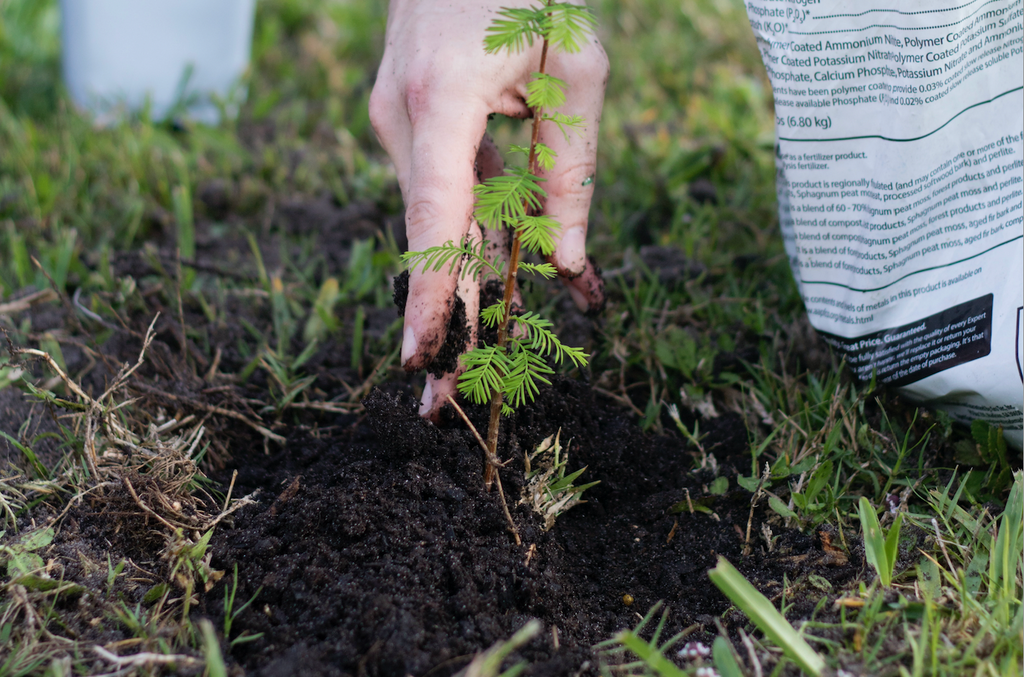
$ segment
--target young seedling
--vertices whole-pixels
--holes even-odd
[[[544,519],[544,531],[550,530],[554,525],[556,518],[582,501],[583,492],[599,483],[597,481],[574,487],[573,483],[585,471],[585,467],[567,475],[568,451],[561,448],[559,432],[543,440],[534,452],[526,456],[526,474],[527,484],[523,491],[523,496],[520,502],[528,505]],[[538,467],[531,467],[535,461]]]
[[[564,103],[567,83],[546,73],[548,51],[578,53],[596,24],[587,7],[551,2],[532,8],[502,8],[488,30],[483,44],[488,55],[504,51],[513,54],[541,40],[540,68],[527,85],[527,103],[533,114],[531,141],[529,147],[512,146],[512,151],[526,156],[526,167],[511,169],[474,187],[476,196],[475,217],[482,228],[511,230],[514,234],[508,263],[485,256],[487,241],[474,242],[469,238],[402,255],[412,271],[418,266],[436,271],[447,265],[451,274],[461,265],[460,275],[478,278],[491,275],[504,280],[504,299],[481,310],[481,320],[488,328],[497,329],[497,343],[472,349],[460,358],[465,369],[457,381],[460,393],[475,404],[490,403],[490,418],[487,436],[488,457],[495,459],[501,415],[507,415],[537,395],[540,383],[551,383],[546,377],[554,372],[547,359],[583,367],[589,357],[582,349],[564,346],[553,331],[551,322],[532,312],[512,315],[512,298],[520,270],[551,279],[557,272],[551,263],[532,264],[522,261],[523,250],[551,257],[561,225],[550,215],[540,214],[544,192],[538,172],[554,168],[556,152],[539,141],[541,122],[552,122],[565,134],[582,127],[583,118],[554,111]],[[485,467],[485,484],[489,487],[496,472],[492,461]]]
[[[898,554],[899,535],[902,522],[902,514],[897,514],[892,526],[884,536],[878,519],[873,508],[867,498],[861,497],[858,506],[859,515],[862,526],[866,560],[876,570],[879,580],[884,587],[889,588],[892,583],[893,574]]]

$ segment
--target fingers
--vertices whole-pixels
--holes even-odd
[[[458,377],[464,370],[460,361],[454,372],[436,376],[428,374],[421,400],[419,414],[436,421],[441,409],[446,404],[448,395],[456,397]],[[479,296],[479,281],[469,276],[459,277],[457,293],[465,305],[465,315],[467,326],[465,344],[460,353],[476,347],[478,338]],[[468,234],[470,239],[478,242],[482,236],[477,224],[473,222]]]
[[[430,89],[409,87],[407,101],[411,131],[407,185],[402,186],[406,209],[406,230],[410,251],[422,251],[448,242],[459,243],[466,234],[472,220],[473,200],[472,187],[476,180],[475,163],[479,143],[484,131],[487,112],[454,96],[448,87],[434,85]],[[428,366],[444,341],[457,282],[458,264],[451,275],[447,265],[438,271],[418,269],[411,274],[403,335],[402,363],[407,371],[417,371]],[[402,158],[405,154],[399,149],[392,157]],[[396,167],[400,175],[404,174],[396,158]]]
[[[591,314],[600,312],[605,306],[604,281],[594,264],[592,259],[587,258],[584,273],[574,278],[562,278],[563,282],[577,306],[582,312]]]
[[[587,225],[596,169],[597,140],[609,61],[596,40],[579,53],[562,55],[552,63],[551,74],[568,82],[566,101],[559,112],[583,116],[585,127],[577,130],[567,129],[567,136],[553,121],[542,122],[540,140],[558,153],[552,171],[540,173],[546,180],[545,212],[559,221],[562,227],[553,256],[549,257],[561,276],[574,281],[569,288],[578,305],[585,309],[598,308],[603,297],[595,283],[595,273],[586,256]],[[587,276],[588,280],[575,282],[580,276]]]

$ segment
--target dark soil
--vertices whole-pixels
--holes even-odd
[[[444,341],[427,368],[430,373],[438,378],[446,374],[456,372],[459,358],[465,350],[470,334],[465,302],[456,294],[451,302],[451,311],[448,322]],[[393,279],[393,300],[399,316],[404,316],[409,290],[409,272],[407,269]]]
[[[510,426],[506,439],[516,450],[502,477],[523,544],[516,547],[495,493],[483,491],[481,452],[462,425],[441,429],[416,417],[414,400],[403,392],[374,391],[366,401],[367,417],[328,437],[295,432],[284,449],[268,456],[260,450],[236,459],[240,470],[237,487],[246,492],[262,488],[260,502],[240,513],[232,529],[219,531],[214,538],[214,567],[240,570],[240,600],[258,593],[256,602],[235,621],[239,632],[264,633],[260,640],[235,647],[231,655],[252,675],[452,675],[467,664],[474,654],[508,637],[532,617],[542,621],[546,630],[520,653],[534,675],[597,674],[593,645],[636,623],[659,600],[669,608],[668,635],[697,623],[694,638],[710,641],[717,632],[713,621],[730,606],[705,575],[722,554],[763,590],[780,593],[784,574],[793,582],[812,572],[838,585],[855,575],[860,565],[835,565],[815,538],[774,526],[781,538],[770,555],[759,538],[751,556],[741,556],[751,495],[741,490],[710,498],[703,486],[713,474],[693,471],[694,459],[678,439],[644,435],[618,410],[596,401],[586,385],[564,379],[548,390]],[[602,482],[586,494],[587,502],[560,517],[549,533],[525,505],[516,505],[523,484],[521,453],[560,428],[574,468],[588,466],[582,479]],[[706,422],[706,446],[718,459],[720,476],[735,476],[738,464],[749,464],[746,431],[738,417],[727,415]],[[695,501],[709,505],[715,514],[669,512],[688,492]],[[215,590],[203,612],[216,618],[224,612]],[[821,596],[819,592],[798,603],[808,612]],[[756,535],[766,517],[759,509],[753,525]],[[483,427],[485,411],[474,416]]]

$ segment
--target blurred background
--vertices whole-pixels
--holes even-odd
[[[85,279],[78,261],[85,252],[137,246],[154,232],[148,213],[173,209],[171,190],[181,183],[192,192],[210,177],[227,181],[243,212],[255,210],[271,195],[328,195],[341,206],[353,200],[377,201],[386,209],[398,209],[389,168],[368,124],[367,101],[382,48],[385,3],[354,1],[268,0],[257,3],[251,67],[242,84],[250,91],[238,117],[212,129],[195,126],[173,114],[168,122],[155,123],[143,112],[105,130],[97,130],[71,106],[61,79],[61,10],[55,0],[0,0],[0,221],[4,242],[0,294],[30,282],[11,266],[12,240],[20,236],[37,251],[37,240],[66,241],[72,228],[78,241],[67,267],[76,280]],[[741,2],[728,0],[668,3],[629,0],[592,3],[599,16],[602,38],[613,65],[602,129],[599,190],[594,210],[597,250],[603,243],[648,244],[668,240],[681,244],[690,257],[712,256],[695,245],[703,239],[727,256],[744,252],[755,242],[759,251],[774,234],[771,96]],[[736,228],[712,228],[725,218],[746,222]],[[704,213],[701,206],[717,202],[716,217]]]

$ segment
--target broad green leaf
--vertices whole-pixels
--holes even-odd
[[[889,587],[891,583],[891,569],[887,566],[886,547],[880,524],[873,508],[867,498],[861,497],[858,504],[859,515],[862,527],[865,550],[865,557],[870,565],[875,569],[880,581],[884,587]]]
[[[737,476],[737,483],[743,488],[752,493],[757,491],[760,481],[760,477],[756,476],[749,477],[740,475],[741,476]]]
[[[20,540],[17,547],[26,551],[31,551],[40,549],[49,545],[53,542],[56,533],[52,527],[46,527],[29,533],[23,536]]]
[[[32,552],[12,549],[7,566],[8,576],[13,579],[28,575],[45,567],[45,563],[40,556]]]
[[[789,509],[787,505],[776,496],[769,496],[769,506],[778,514],[787,518],[797,518],[798,516],[793,510]]]
[[[721,677],[744,677],[741,669],[735,658],[731,644],[725,637],[717,636],[712,645],[712,659],[715,667]]]
[[[716,495],[720,495],[725,494],[728,489],[729,482],[727,477],[721,476],[715,479],[709,486],[709,493]]]

